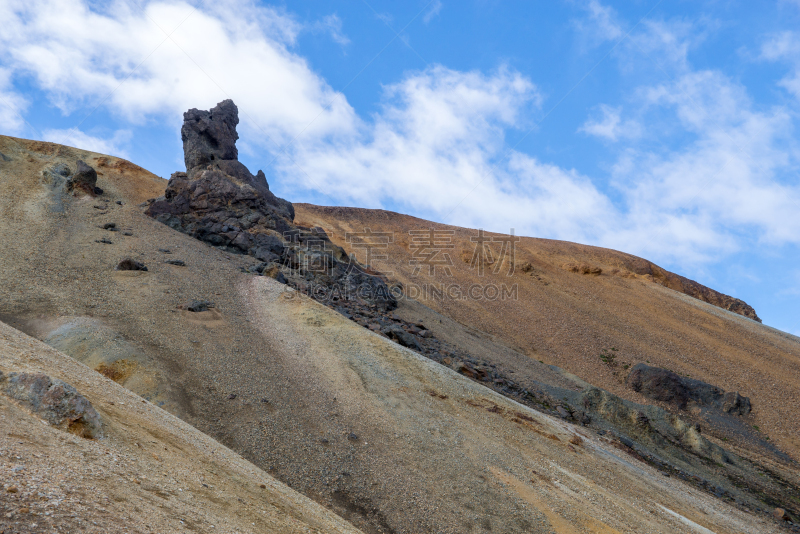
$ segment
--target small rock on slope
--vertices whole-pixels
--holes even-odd
[[[96,194],[97,173],[94,169],[81,160],[77,160],[77,171],[71,176],[67,182],[67,190],[70,191],[79,190],[93,196]]]
[[[90,402],[73,387],[60,380],[51,378],[45,374],[11,373],[7,376],[0,373],[0,388],[10,397],[23,402],[35,413],[39,415],[49,423],[56,426],[66,425],[70,431],[87,438],[93,438],[99,436],[102,426],[100,418]]]

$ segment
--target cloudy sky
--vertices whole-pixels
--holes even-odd
[[[766,324],[800,334],[800,183],[798,179],[800,82],[800,1],[636,0],[616,3],[591,0],[538,1],[358,0],[323,2],[154,1],[4,0],[0,3],[0,134],[49,140],[128,158],[164,177],[184,168],[179,133],[183,111],[192,107],[206,109],[230,97],[240,108],[240,158],[254,171],[263,168],[274,191],[292,201],[387,208],[450,224],[600,245],[636,254],[752,304]]]

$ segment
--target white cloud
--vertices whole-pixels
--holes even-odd
[[[761,57],[768,60],[786,59],[794,56],[800,52],[800,42],[794,32],[786,31],[773,36],[765,41],[762,45],[761,52]]]
[[[800,34],[794,32],[786,31],[771,37],[763,43],[761,51],[761,59],[769,61],[783,61],[789,63],[794,70],[781,80],[778,84],[796,97],[800,99]]]
[[[621,107],[613,107],[603,104],[598,107],[603,117],[599,119],[589,119],[580,127],[578,131],[606,139],[610,141],[616,141],[621,138],[635,138],[639,136],[641,131],[641,127],[638,122],[631,120],[623,121],[621,118]]]
[[[504,128],[525,125],[525,107],[539,104],[540,97],[534,85],[516,72],[504,68],[489,76],[476,72],[463,73],[437,66],[410,76],[401,82],[385,88],[386,104],[370,123],[363,123],[356,135],[339,137],[331,142],[306,136],[294,147],[296,159],[316,184],[334,195],[347,201],[376,206],[389,200],[441,213],[488,175],[488,184],[496,183],[492,171],[492,159],[498,157],[503,149]],[[288,175],[296,172],[291,164],[281,169]],[[286,177],[292,181],[304,177]]]
[[[683,22],[645,21],[618,55],[623,66],[641,50],[670,65],[668,82],[640,87],[626,105],[626,121],[621,109],[600,105],[599,116],[586,122],[580,130],[615,142],[619,157],[613,168],[611,190],[600,190],[600,180],[507,148],[505,131],[532,128],[529,111],[540,106],[542,97],[533,82],[510,67],[492,73],[460,72],[437,65],[386,86],[382,106],[371,117],[359,117],[341,94],[333,90],[291,47],[304,26],[282,11],[236,4],[203,4],[197,9],[183,2],[165,0],[146,3],[144,13],[131,4],[115,3],[103,13],[67,0],[9,0],[0,6],[4,29],[0,37],[0,66],[9,80],[16,73],[30,76],[51,102],[68,114],[83,105],[98,105],[135,125],[154,119],[180,124],[180,113],[191,107],[206,109],[231,96],[240,108],[242,139],[255,149],[279,152],[266,135],[283,147],[291,158],[276,156],[280,185],[322,191],[338,202],[374,207],[401,206],[414,214],[467,226],[503,231],[513,226],[518,233],[599,244],[637,253],[698,263],[735,251],[746,238],[781,243],[800,242],[800,224],[794,216],[800,197],[798,185],[787,178],[798,161],[790,114],[753,105],[745,87],[714,70],[694,70],[687,57],[698,33]],[[85,148],[115,153],[127,146],[123,131],[106,138],[93,133],[48,131],[50,138],[69,135]],[[604,40],[622,37],[615,13],[596,2],[589,2],[590,20]],[[172,43],[152,20],[169,32],[174,31]]]
[[[321,21],[316,22],[313,26],[314,29],[318,31],[323,31],[329,34],[333,40],[333,41],[342,46],[346,46],[350,43],[350,39],[343,33],[341,20],[335,13],[324,17]]]
[[[760,109],[753,103],[745,87],[717,71],[692,69],[688,62],[678,58],[679,74],[667,83],[639,88],[641,113],[649,113],[650,136],[670,149],[646,149],[637,144],[626,147],[613,172],[616,186],[624,195],[627,208],[627,230],[607,238],[608,245],[645,254],[670,255],[683,261],[707,261],[738,249],[748,240],[758,240],[775,244],[800,242],[800,223],[792,214],[800,203],[800,187],[791,177],[796,172],[798,149],[792,130],[792,115],[782,108]],[[657,40],[669,42],[668,25],[660,23]],[[672,131],[679,139],[669,139]],[[678,42],[678,49],[687,50]]]
[[[766,108],[753,103],[746,87],[714,69],[696,70],[689,60],[690,51],[699,45],[715,23],[708,21],[703,29],[683,20],[644,20],[615,55],[624,73],[635,76],[643,66],[656,67],[664,83],[640,86],[629,98],[636,121],[624,121],[621,108],[600,105],[598,115],[591,118],[578,130],[618,143],[619,156],[612,170],[611,194],[619,198],[604,216],[614,223],[601,228],[595,243],[689,266],[714,261],[757,241],[775,245],[800,242],[800,223],[792,214],[800,203],[800,186],[795,179],[800,151],[793,130],[793,114],[783,108]],[[764,59],[795,58],[800,50],[793,34],[782,34],[763,46]],[[789,76],[781,82],[788,89],[793,79]],[[596,13],[587,18],[596,22]]]
[[[44,140],[103,154],[126,158],[129,157],[124,147],[131,141],[132,133],[128,130],[120,130],[116,131],[110,136],[92,136],[76,128],[71,129],[48,129],[43,132]]]
[[[239,5],[237,9],[215,4],[197,9],[183,2],[149,2],[141,12],[132,4],[116,3],[104,13],[92,11],[85,4],[58,0],[11,1],[0,39],[0,47],[7,52],[0,60],[5,68],[32,76],[53,103],[67,114],[84,105],[103,101],[106,109],[134,123],[143,123],[148,116],[169,116],[177,122],[183,111],[192,107],[207,108],[228,97],[233,98],[241,110],[243,129],[251,135],[283,143],[305,128],[318,135],[346,130],[352,126],[355,118],[352,107],[310,69],[306,61],[289,50],[300,26],[292,19],[276,10]],[[164,35],[174,31],[170,40]]]
[[[610,7],[604,6],[597,0],[590,0],[581,5],[588,16],[580,19],[574,20],[573,24],[576,28],[578,36],[592,46],[599,44],[606,41],[616,41],[624,35],[623,29],[617,20],[617,16],[614,10]]]
[[[17,92],[13,90],[10,77],[10,71],[0,67],[0,133],[7,135],[14,134],[21,134],[25,128],[24,114],[27,109],[29,104],[27,100]]]
[[[430,4],[430,8],[426,12],[423,17],[423,21],[425,24],[429,24],[431,20],[437,16],[441,11],[443,7],[443,3],[439,0],[433,0]]]
[[[607,40],[615,40],[620,38],[624,33],[616,20],[616,16],[612,8],[603,5],[596,0],[590,0],[586,8],[589,12],[591,18],[596,25],[598,33]]]

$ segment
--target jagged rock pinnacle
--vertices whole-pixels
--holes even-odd
[[[187,174],[192,175],[194,170],[200,167],[204,167],[215,161],[226,160],[238,161],[238,151],[235,145],[238,138],[236,127],[239,121],[238,116],[238,108],[231,99],[222,101],[209,111],[195,109],[191,109],[184,113],[184,123],[181,130]]]
[[[269,189],[265,175],[261,170],[254,176],[239,160],[235,144],[237,139],[238,109],[232,100],[225,100],[209,111],[191,109],[184,114],[184,123],[181,131],[187,172],[176,172],[170,177],[164,196],[150,201],[145,213],[168,226],[230,252],[250,255],[262,262],[255,270],[260,274],[266,273],[300,290],[310,292],[313,287],[326,287],[330,293],[344,294],[343,299],[357,298],[380,309],[393,309],[398,304],[383,280],[368,273],[323,233],[294,224],[294,209],[291,203],[274,195]]]

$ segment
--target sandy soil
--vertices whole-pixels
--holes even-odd
[[[412,508],[417,519],[407,531],[442,531],[432,518],[447,517],[450,532],[654,532],[726,532],[769,531],[773,526],[749,523],[749,517],[630,458],[606,441],[581,429],[526,408],[350,322],[333,311],[305,297],[292,294],[271,279],[256,278],[242,285],[255,323],[269,339],[282,340],[285,358],[293,360],[292,370],[314,387],[315,395],[331,400],[327,409],[358,424],[351,429],[359,436],[352,476],[343,486],[357,495],[361,491],[357,480],[383,486],[384,491],[372,492],[375,506],[386,511],[388,522],[396,525],[405,511]],[[392,510],[391,502],[400,503],[401,511]]]
[[[92,402],[103,420],[103,437],[87,440],[45,423],[19,403],[0,393],[0,532],[80,532],[103,533],[207,532],[342,533],[359,532],[335,515],[283,485],[230,450],[180,420],[74,360],[0,322],[0,372],[44,373],[73,385]]]

